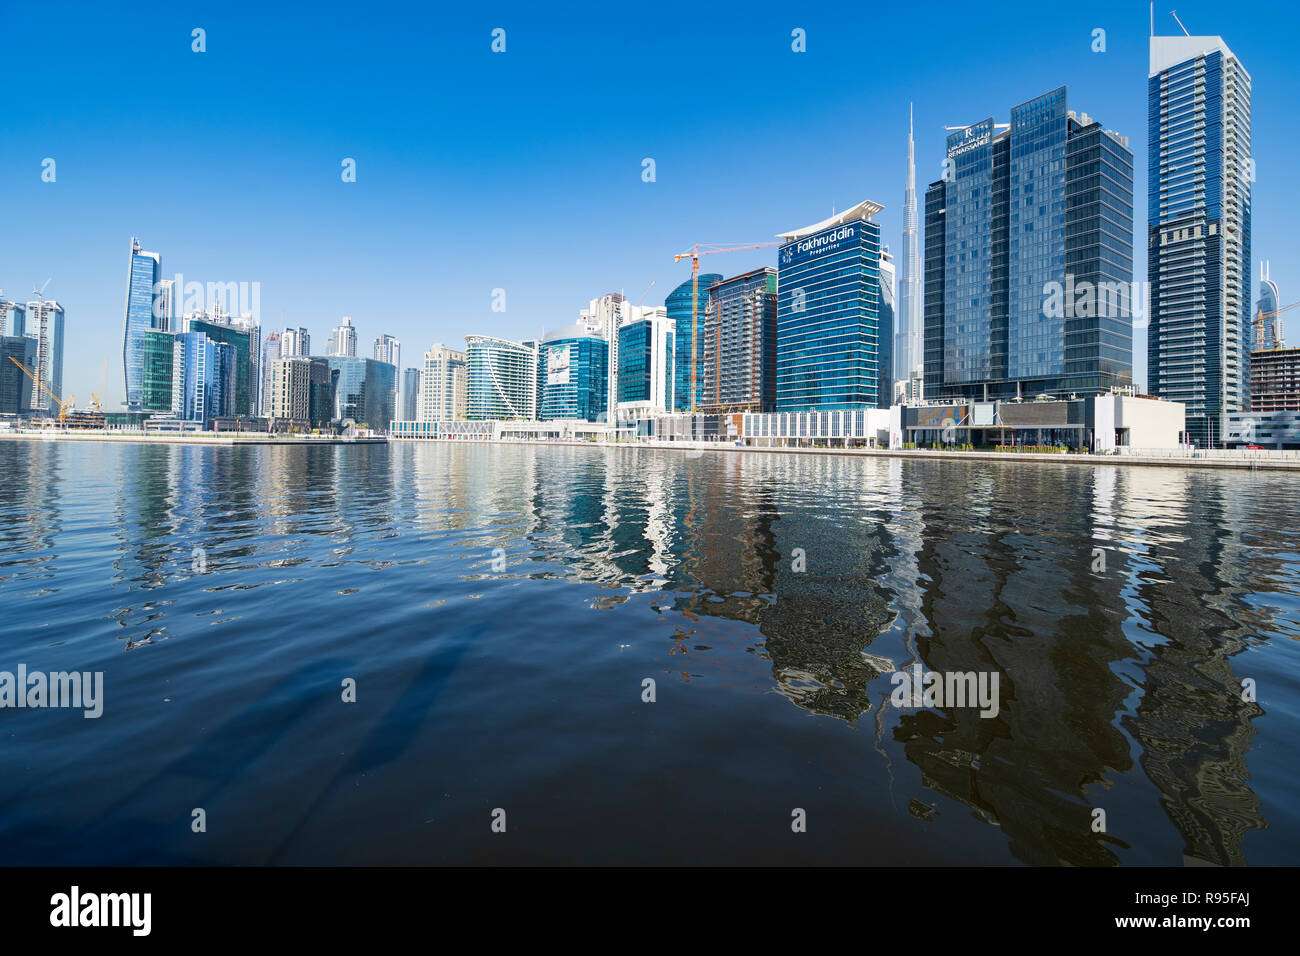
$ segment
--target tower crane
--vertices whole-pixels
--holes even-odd
[[[697,383],[697,340],[698,318],[698,279],[700,267],[700,256],[705,255],[748,250],[781,245],[778,241],[763,242],[715,248],[704,247],[720,245],[709,243],[696,243],[687,251],[674,256],[675,263],[687,258],[691,259],[692,280],[691,365],[691,375],[689,401],[689,409],[694,412]]]
[[[1272,339],[1272,346],[1263,345],[1265,334],[1265,321],[1300,306],[1300,302],[1296,302],[1266,314],[1260,309],[1255,316],[1253,341],[1259,345],[1256,351],[1269,350],[1276,350],[1282,347],[1276,324],[1271,331]]]
[[[29,369],[22,363],[10,356],[10,360],[21,369],[24,374],[35,383],[37,387],[54,401],[59,409],[59,420],[61,425],[66,423],[68,409],[73,406],[74,396],[70,395],[66,401],[60,398],[50,389]]]

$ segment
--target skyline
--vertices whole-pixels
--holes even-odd
[[[914,102],[918,188],[939,179],[944,125],[973,122],[1060,85],[1130,143],[1138,170],[1146,170],[1147,5],[1102,4],[1071,27],[1037,23],[1018,5],[990,13],[956,46],[941,46],[919,70],[916,53],[932,39],[897,29],[898,45],[869,49],[870,70],[852,69],[843,59],[865,31],[890,33],[894,22],[838,7],[813,16],[766,10],[740,25],[720,13],[619,36],[631,64],[644,54],[687,59],[707,41],[712,53],[700,63],[702,94],[666,97],[655,72],[593,85],[575,77],[568,58],[599,30],[587,21],[547,18],[525,11],[424,20],[406,15],[410,35],[395,33],[384,17],[347,31],[364,49],[367,30],[382,34],[387,46],[425,42],[438,60],[388,53],[328,95],[310,83],[340,77],[302,63],[340,62],[347,40],[328,24],[276,20],[252,30],[238,13],[218,19],[179,8],[132,26],[130,35],[98,11],[69,23],[65,41],[74,46],[95,36],[83,59],[38,82],[17,50],[13,105],[3,122],[7,140],[32,145],[0,157],[13,217],[31,227],[0,242],[0,288],[16,302],[51,275],[47,296],[64,306],[69,324],[63,388],[84,403],[110,356],[105,407],[119,407],[125,280],[121,250],[133,234],[162,257],[162,274],[207,282],[260,282],[262,332],[303,325],[320,341],[349,314],[365,344],[384,333],[401,340],[408,368],[435,342],[455,349],[472,333],[522,340],[572,324],[589,299],[618,290],[655,306],[690,272],[671,257],[694,242],[758,242],[869,198],[881,203],[881,241],[900,257],[909,102]],[[1280,117],[1300,89],[1277,40],[1295,12],[1222,11],[1203,4],[1178,13],[1194,34],[1220,34],[1253,73],[1256,157],[1251,293],[1266,258],[1285,303],[1299,297],[1300,243],[1284,229],[1291,201],[1269,170],[1282,167],[1295,135]],[[128,107],[76,87],[108,55],[139,59],[152,50],[171,83],[154,89],[159,142],[194,147],[160,152],[127,136],[100,143],[97,133],[148,128]],[[730,277],[775,262],[774,249],[708,259],[708,269]],[[450,114],[456,123],[441,128],[393,125],[407,105]],[[243,64],[292,37],[259,74],[269,89],[254,91]],[[1019,39],[993,71],[980,42],[994,35]],[[1145,335],[1134,335],[1134,379],[1146,386]],[[635,117],[626,133],[601,110],[605,100],[632,104],[611,115]],[[508,30],[507,53],[492,54],[490,31],[498,22]],[[191,53],[190,21],[206,28],[207,52]],[[338,165],[345,156],[357,159],[357,183],[341,183]],[[1135,234],[1135,280],[1146,280],[1146,249]],[[26,8],[3,15],[16,34],[35,13]],[[807,30],[807,53],[790,51],[790,28]],[[40,182],[43,157],[57,160],[57,182]],[[460,71],[452,100],[431,89]],[[1106,53],[1092,53],[1094,27],[1106,29]],[[1135,181],[1135,208],[1145,210],[1146,176]],[[492,292],[506,289],[507,311],[492,312]],[[148,191],[113,189],[148,174]],[[583,82],[584,101],[562,92],[568,81]],[[811,95],[794,81],[805,72],[819,81]],[[655,182],[641,180],[645,157],[655,159]],[[1157,34],[1176,31],[1171,17],[1158,15]],[[792,160],[791,137],[813,146]],[[198,134],[202,125],[227,136],[207,142]],[[980,83],[944,81],[974,74]]]

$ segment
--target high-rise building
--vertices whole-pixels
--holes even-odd
[[[234,326],[227,317],[199,313],[185,316],[182,324],[185,331],[201,333],[213,342],[228,344],[234,349],[235,376],[233,402],[222,415],[251,416],[255,414],[254,394],[253,353],[256,339],[255,324],[249,331]]]
[[[56,301],[40,299],[26,303],[27,334],[36,341],[35,364],[29,367],[46,388],[62,399],[63,395],[64,329],[64,310]],[[55,404],[35,383],[31,381],[30,410],[48,412],[57,411]]]
[[[1148,388],[1156,396],[1185,404],[1188,438],[1199,447],[1215,447],[1223,444],[1228,415],[1246,409],[1249,395],[1251,187],[1251,77],[1219,36],[1151,36],[1148,96],[1148,273],[1149,277]]]
[[[0,336],[21,336],[26,334],[26,317],[25,308],[22,304],[6,300],[0,294]]]
[[[608,293],[600,298],[591,300],[587,309],[581,311],[577,324],[595,331],[608,343],[609,351],[607,357],[608,373],[606,407],[612,419],[618,402],[617,391],[618,365],[618,330],[630,314],[631,305],[621,293]]]
[[[373,356],[376,360],[386,362],[396,368],[400,367],[400,341],[391,335],[382,334],[373,342]]]
[[[880,304],[879,327],[893,329],[896,325],[897,312],[895,306],[895,267],[892,255],[885,249],[881,250],[879,269],[880,279]],[[905,397],[907,390],[906,381],[896,380],[895,375],[898,364],[893,351],[899,341],[896,331],[890,343],[890,361],[887,366],[882,359],[879,369],[878,393],[879,403],[882,407],[893,403],[900,384]]]
[[[1271,279],[1269,262],[1264,260],[1261,264],[1261,276],[1256,305],[1252,314],[1265,317],[1258,325],[1257,333],[1253,337],[1252,350],[1269,349],[1283,344],[1285,340],[1282,315],[1276,314],[1282,307],[1278,287]]]
[[[703,376],[695,406],[704,413],[767,412],[775,409],[777,345],[777,269],[770,267],[761,267],[737,276],[717,281],[709,288],[700,344],[703,349]]]
[[[171,409],[173,415],[182,420],[206,423],[214,418],[233,415],[237,382],[236,348],[232,345],[212,340],[202,331],[187,331],[173,335],[173,394]]]
[[[665,306],[669,318],[673,320],[676,337],[673,410],[688,411],[701,405],[704,385],[703,368],[704,355],[703,342],[705,317],[708,311],[709,289],[725,277],[717,273],[705,273],[683,282],[666,297]],[[695,364],[695,396],[691,396],[692,372],[691,368],[693,355]],[[692,338],[692,321],[696,326]]]
[[[889,405],[893,394],[880,395],[881,372],[891,376],[893,328],[882,325],[881,312],[879,225],[870,219],[884,208],[874,202],[864,201],[813,225],[783,234],[784,243],[779,247],[776,410],[783,412],[818,410],[856,410]]]
[[[272,370],[271,365],[281,357],[281,335],[279,331],[273,331],[268,334],[261,350],[261,380],[260,415],[269,416],[272,382]]]
[[[903,247],[899,265],[898,304],[892,376],[895,382],[902,382],[904,398],[908,401],[918,401],[924,396],[914,393],[910,385],[922,371],[924,361],[923,284],[921,260],[919,249],[918,215],[915,170],[915,152],[911,110],[909,106],[909,133],[904,202],[902,211],[903,225]]]
[[[286,357],[300,356],[305,357],[310,357],[311,351],[310,335],[306,328],[285,328],[280,340],[280,357]]]
[[[141,410],[153,412],[169,412],[173,411],[175,362],[175,334],[161,329],[151,329],[146,331],[144,336]]]
[[[307,422],[309,418],[312,359],[296,356],[275,359],[269,365],[271,376],[271,389],[266,416],[274,420],[297,422]]]
[[[466,335],[467,401],[466,417],[472,420],[504,420],[513,419],[532,420],[536,418],[537,351],[523,344],[489,336]]]
[[[1132,154],[1124,138],[1070,108],[1063,86],[1012,109],[1010,125],[995,124],[992,117],[949,134],[944,180],[932,185],[926,195],[925,350],[924,390],[926,399],[1031,399],[1045,393],[1060,397],[1096,395],[1132,384]]]
[[[162,328],[162,305],[159,300],[161,275],[160,254],[143,251],[138,238],[131,237],[123,341],[123,361],[125,384],[125,398],[127,409],[140,409],[143,383],[144,335],[147,330]],[[168,296],[168,310],[172,307]]]
[[[425,422],[458,420],[466,418],[467,412],[467,357],[465,352],[450,349],[435,343],[424,355],[423,365],[419,378],[419,397],[416,418]]]
[[[160,279],[157,285],[158,291],[156,302],[156,312],[154,328],[163,331],[174,331],[175,307],[175,281],[168,279]]]
[[[31,383],[25,374],[13,361],[18,362],[30,369],[36,364],[36,339],[21,334],[15,335],[0,334],[0,415],[26,415],[31,409]]]
[[[350,316],[343,316],[341,324],[333,329],[329,340],[326,345],[326,356],[351,357],[357,357],[357,333]]]
[[[399,393],[400,419],[408,421],[413,421],[417,419],[419,412],[420,384],[421,370],[417,368],[407,368],[402,373]]]
[[[674,326],[664,307],[640,308],[633,306],[627,311],[628,317],[618,330],[617,367],[617,398],[616,415],[619,420],[627,421],[669,410],[674,395]]]
[[[328,360],[320,358],[310,358],[310,372],[308,414],[309,425],[314,428],[324,428],[330,426],[334,420],[337,408],[337,389],[340,373],[331,367]]]
[[[334,420],[347,421],[379,431],[386,431],[394,418],[395,410],[395,369],[392,365],[369,358],[332,356],[324,358],[332,372],[338,372],[335,384],[335,409]]]
[[[1261,412],[1300,411],[1300,348],[1270,348],[1252,351],[1251,360],[1251,412]]]
[[[584,325],[572,325],[553,331],[543,338],[540,348],[542,399],[538,416],[540,420],[579,419],[590,421],[603,421],[607,419],[608,342],[596,331]]]

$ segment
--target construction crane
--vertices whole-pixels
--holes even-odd
[[[697,382],[698,279],[700,267],[699,259],[703,255],[749,250],[782,245],[777,241],[764,242],[715,248],[703,248],[720,244],[695,243],[690,250],[674,256],[675,263],[687,258],[691,259],[692,275],[691,375],[689,401],[689,410],[694,411],[695,405]]]
[[[1257,312],[1254,323],[1254,333],[1253,338],[1256,345],[1255,351],[1274,350],[1281,348],[1281,342],[1276,323],[1271,330],[1272,340],[1272,347],[1267,347],[1263,344],[1265,335],[1265,322],[1294,308],[1300,306],[1300,302],[1296,302],[1266,314],[1262,312],[1262,308]]]
[[[59,407],[59,420],[61,425],[66,423],[68,409],[73,406],[74,396],[70,395],[66,401],[62,400],[55,394],[29,369],[22,363],[10,356],[10,360],[21,369],[24,374],[35,383],[37,387],[54,401]]]
[[[104,388],[109,358],[106,358],[104,364],[98,393],[91,392],[93,410],[97,412],[102,412],[102,407],[101,398],[104,393]]]

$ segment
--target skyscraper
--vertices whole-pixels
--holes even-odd
[[[880,255],[880,302],[879,325],[881,329],[895,329],[897,313],[895,306],[895,267],[892,255],[883,248]],[[907,383],[910,378],[901,382],[895,378],[894,370],[897,366],[896,356],[892,353],[898,342],[898,337],[896,333],[890,342],[886,343],[889,347],[889,354],[880,357],[878,393],[880,407],[893,403],[896,387],[902,384],[903,399],[907,398]]]
[[[703,391],[704,320],[708,309],[709,290],[714,284],[723,280],[723,275],[715,273],[703,273],[695,278],[696,289],[694,317],[692,306],[692,280],[688,279],[675,288],[664,300],[668,316],[674,323],[676,344],[673,410],[688,411],[700,405]],[[691,367],[692,353],[695,357],[696,367],[695,371],[696,393],[693,399],[690,393],[692,377]],[[694,353],[692,351],[692,326],[693,316],[696,323]]]
[[[665,307],[641,308],[633,306],[627,310],[629,316],[618,330],[617,389],[618,400],[615,412],[610,418],[627,421],[669,410],[673,394],[674,370],[674,329]]]
[[[1263,320],[1259,327],[1257,335],[1252,335],[1252,349],[1260,350],[1283,344],[1284,340],[1282,316],[1274,314],[1282,307],[1278,288],[1275,282],[1271,279],[1269,262],[1261,262],[1260,282],[1257,300],[1253,314],[1263,316],[1273,316]]]
[[[777,344],[777,269],[770,267],[761,267],[740,275],[715,282],[707,293],[708,310],[703,313],[701,344],[703,352],[703,371],[697,407],[705,413],[768,412],[775,408]]]
[[[378,431],[386,431],[395,415],[395,367],[370,358],[331,356],[324,359],[332,372],[337,373],[334,383],[336,401],[334,419],[351,421]]]
[[[270,417],[270,409],[272,386],[272,364],[281,357],[281,334],[277,331],[273,331],[268,334],[261,350],[261,385],[260,414]]]
[[[64,310],[56,301],[40,299],[26,303],[27,335],[36,340],[35,364],[30,367],[38,379],[51,391],[62,399],[66,399],[63,392],[64,326]],[[31,385],[30,406],[31,411],[53,412],[57,410],[52,400],[33,381]]]
[[[893,394],[880,395],[881,375],[891,376],[893,328],[881,325],[880,257],[879,225],[870,219],[884,208],[872,201],[863,201],[818,223],[783,234],[784,243],[779,247],[776,410],[783,413],[816,410],[853,410],[889,406]]]
[[[25,308],[22,304],[6,300],[0,294],[0,336],[20,336],[26,334],[26,317]]]
[[[909,134],[904,203],[902,211],[903,227],[903,246],[899,267],[898,302],[893,369],[892,376],[895,381],[908,383],[921,373],[924,362],[924,340],[922,275],[919,248],[918,217],[915,171],[915,153],[911,110],[909,106]],[[904,396],[907,401],[921,400],[922,395],[905,392]]]
[[[26,415],[30,410],[30,402],[32,393],[30,380],[14,362],[18,362],[30,369],[36,363],[36,340],[25,335],[10,335],[0,334],[0,415]]]
[[[1222,445],[1229,413],[1246,410],[1249,392],[1251,188],[1251,77],[1219,36],[1152,36],[1150,40],[1148,160],[1149,390],[1159,397],[1185,403],[1188,438],[1202,448]]]
[[[926,399],[1031,399],[1045,393],[1061,397],[1095,395],[1132,383],[1132,154],[1124,138],[1070,108],[1063,86],[1012,109],[1010,124],[995,124],[991,117],[949,134],[944,179],[929,188],[926,199],[925,326],[925,395]]]
[[[137,410],[141,408],[143,382],[144,334],[147,330],[162,327],[161,306],[158,299],[161,279],[160,254],[143,251],[138,238],[132,237],[130,244],[127,291],[125,309],[123,345],[123,358],[126,404],[129,410]],[[172,308],[169,295],[168,308]]]
[[[280,357],[310,357],[311,349],[310,334],[306,328],[301,327],[297,328],[286,328],[281,336],[280,345]]]
[[[436,343],[425,353],[419,383],[419,398],[416,419],[426,422],[459,420],[466,417],[467,357],[465,352],[448,348]]]
[[[467,393],[467,418],[477,420],[536,419],[537,351],[523,344],[489,336],[466,335]]]
[[[182,324],[186,332],[200,332],[213,342],[229,344],[232,348],[235,373],[233,396],[221,415],[252,416],[255,412],[253,387],[255,379],[253,358],[256,332],[239,328],[227,323],[222,316],[213,317],[205,314],[192,314],[185,317]]]
[[[340,325],[333,329],[329,340],[326,345],[326,356],[351,357],[357,357],[357,333],[350,316],[343,316]]]
[[[417,420],[418,414],[421,370],[417,368],[408,368],[402,371],[399,393],[400,403],[400,419],[408,421]]]
[[[400,366],[400,341],[391,335],[382,334],[373,342],[373,356],[375,360],[385,362],[392,365],[396,368]]]
[[[557,329],[543,338],[541,345],[542,400],[538,415],[539,420],[578,419],[589,421],[607,420],[608,343],[595,331],[580,324]]]
[[[237,377],[234,345],[213,341],[202,331],[189,331],[173,335],[172,413],[178,418],[206,424],[210,419],[233,415]]]

